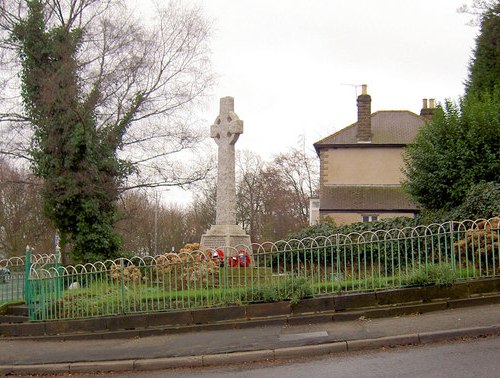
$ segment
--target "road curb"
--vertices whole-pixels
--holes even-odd
[[[203,367],[203,356],[183,356],[181,357],[167,357],[151,359],[146,359],[134,360],[134,371],[157,370],[165,369],[180,368],[184,368]]]
[[[407,345],[414,345],[419,344],[419,334],[410,334],[408,335],[389,336],[385,337],[372,339],[367,339],[353,340],[347,341],[347,351],[353,351],[369,349],[374,349],[383,347],[387,347]]]
[[[491,335],[496,334],[500,334],[500,324],[491,326],[483,327],[474,327],[468,328],[447,330],[441,331],[427,332],[423,332],[418,334],[420,343],[423,344],[453,339],[467,337],[473,337]]]
[[[92,373],[98,371],[103,372],[130,371],[134,370],[134,360],[122,360],[116,361],[107,361],[85,362],[77,362],[69,364],[69,373]]]
[[[8,365],[0,366],[0,374],[4,375],[13,374],[45,374],[86,373],[120,371],[139,371],[178,368],[188,368],[210,366],[220,366],[245,362],[270,361],[317,356],[338,353],[406,345],[430,344],[429,343],[466,337],[476,337],[494,335],[500,335],[500,324],[497,325],[417,333],[419,334],[398,335],[379,338],[337,341],[313,345],[249,351],[193,356],[167,357],[150,359],[135,359],[102,361],[23,365]]]
[[[340,341],[338,342],[331,342],[322,344],[294,347],[280,348],[274,350],[275,360],[295,358],[310,357],[329,354],[345,352],[348,350],[346,341]]]
[[[258,350],[252,351],[236,352],[224,354],[219,354],[203,355],[203,366],[216,366],[248,362],[265,361],[271,361],[275,360],[275,350],[267,349],[265,350]]]
[[[30,375],[39,374],[43,375],[48,374],[66,374],[70,372],[71,363],[54,363],[52,364],[44,364],[22,365],[8,365],[0,366],[0,375],[4,376],[11,375]]]

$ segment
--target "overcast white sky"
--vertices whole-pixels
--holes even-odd
[[[266,159],[277,153],[301,146],[299,139],[304,135],[306,148],[311,149],[313,143],[356,121],[356,88],[352,86],[366,83],[372,99],[372,110],[409,110],[418,113],[422,105],[422,98],[435,98],[438,102],[462,94],[468,65],[478,28],[466,25],[471,17],[456,11],[466,0],[193,0],[204,8],[205,14],[213,21],[212,58],[218,80],[207,110],[202,112],[207,134],[218,113],[219,97],[230,96],[235,97],[235,111],[244,122],[244,132],[236,145],[237,150],[248,149],[256,152]]]
[[[423,98],[435,98],[439,101],[461,95],[477,29],[466,25],[471,16],[457,13],[456,9],[467,0],[206,0],[200,1],[208,17],[213,20],[213,63],[219,79],[209,108],[204,114],[208,127],[218,115],[218,98],[232,95],[235,99],[235,111],[244,122],[244,132],[236,145],[237,149],[254,150],[265,158],[277,152],[284,152],[298,144],[299,135],[305,135],[306,147],[351,123],[356,121],[356,91],[351,85],[366,83],[372,99],[372,110],[409,110],[419,113]]]

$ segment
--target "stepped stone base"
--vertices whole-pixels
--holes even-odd
[[[201,250],[222,248],[227,247],[232,247],[238,250],[243,249],[247,250],[251,252],[250,244],[251,245],[250,236],[246,234],[244,230],[238,225],[212,225],[210,229],[201,237],[200,248]]]

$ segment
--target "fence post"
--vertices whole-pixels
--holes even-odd
[[[122,306],[122,314],[125,314],[125,292],[124,273],[124,258],[120,258],[120,276],[121,286]]]
[[[24,295],[25,302],[29,307],[30,299],[30,294],[29,279],[31,267],[31,254],[29,245],[26,246],[25,266],[25,270]]]
[[[61,296],[63,284],[62,279],[62,274],[60,261],[61,257],[60,247],[59,246],[57,242],[56,246],[55,257],[55,261],[54,266],[57,272],[55,292],[56,299],[60,298]]]

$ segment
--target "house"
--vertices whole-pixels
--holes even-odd
[[[314,144],[320,163],[319,220],[325,220],[328,216],[338,225],[362,221],[366,222],[401,216],[414,217],[418,211],[417,207],[404,192],[401,187],[404,147],[414,139],[419,128],[429,120],[434,110],[434,99],[424,99],[420,116],[408,110],[394,110],[371,112],[371,96],[367,94],[367,85],[362,85],[362,94],[357,97],[358,118],[356,122],[321,140]]]

